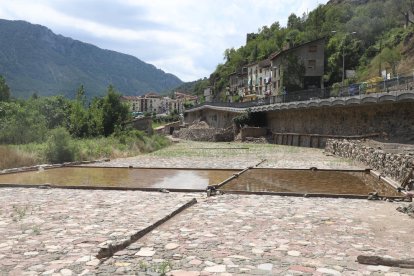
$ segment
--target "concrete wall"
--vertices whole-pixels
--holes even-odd
[[[366,145],[360,140],[349,141],[349,140],[328,139],[325,151],[326,151],[341,157],[350,158],[361,162],[367,165],[372,169],[379,171],[385,175],[401,183],[408,174],[409,174],[414,163],[414,154],[401,154],[386,152],[380,149],[377,149]]]
[[[187,125],[197,121],[205,121],[210,127],[219,128],[227,128],[233,125],[233,118],[241,114],[240,113],[225,111],[209,109],[204,109],[202,110],[185,113],[184,117],[184,121]]]
[[[268,125],[272,132],[285,133],[319,134],[332,135],[362,135],[374,133],[385,133],[392,137],[399,137],[414,138],[414,102],[401,102],[399,103],[389,103],[365,105],[323,108],[289,109],[266,112],[267,116]]]

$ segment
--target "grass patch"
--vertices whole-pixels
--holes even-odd
[[[152,128],[154,129],[158,127],[166,125],[168,123],[162,122],[154,122],[153,120],[152,124]]]
[[[155,151],[167,146],[171,143],[169,139],[164,136],[156,134],[149,136],[142,132],[133,130],[134,131],[122,132],[108,137],[104,137],[85,139],[78,139],[68,138],[64,145],[60,145],[58,140],[55,138],[43,143],[33,143],[21,145],[0,145],[0,156],[6,156],[9,158],[0,158],[0,169],[3,169],[34,165],[44,163],[64,161],[70,161],[57,158],[58,150],[70,155],[72,161],[80,161],[93,160],[105,158],[117,158],[134,156]]]
[[[37,164],[43,160],[36,154],[36,151],[29,150],[25,150],[18,146],[12,146],[0,145],[0,156],[3,156],[0,159],[0,169],[13,168],[15,167],[30,166]]]

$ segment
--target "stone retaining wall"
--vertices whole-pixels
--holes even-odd
[[[263,137],[267,135],[267,130],[266,128],[254,127],[243,127],[242,129],[241,127],[240,133],[242,141],[246,141],[246,137],[250,137],[257,138]]]
[[[181,128],[178,133],[178,138],[188,140],[197,141],[220,142],[226,142],[234,140],[234,133],[232,128],[225,129],[215,128],[200,128],[196,129],[186,128]]]
[[[341,157],[353,159],[361,162],[367,165],[372,169],[376,170],[389,177],[401,183],[408,174],[409,174],[414,163],[414,154],[389,153],[381,149],[374,148],[367,145],[361,140],[350,140],[328,139],[326,145],[325,151]]]

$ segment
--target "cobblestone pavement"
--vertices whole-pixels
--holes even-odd
[[[105,191],[50,189],[41,189],[1,188],[0,196],[0,275],[46,275],[60,272],[60,275],[73,275],[88,271],[100,262],[95,257],[99,247],[130,237],[134,233],[145,228],[166,216],[195,197],[201,196],[196,194],[181,194],[149,193],[134,191]]]
[[[357,255],[378,255],[404,259],[412,257],[414,253],[412,234],[414,220],[395,210],[401,203],[344,199],[302,198],[272,196],[224,195],[206,198],[204,194],[160,193],[150,193],[135,191],[114,191],[14,188],[0,188],[0,275],[53,275],[60,276],[81,274],[86,275],[162,275],[165,271],[169,275],[256,275],[414,275],[414,270],[377,266],[361,265],[355,262]],[[100,166],[170,167],[243,168],[255,165],[263,159],[268,159],[259,167],[306,168],[312,167],[344,169],[365,168],[359,164],[347,160],[325,155],[322,150],[272,145],[263,145],[239,143],[209,143],[183,142],[153,153],[130,158],[112,160],[106,163],[92,164]],[[99,247],[125,238],[157,221],[195,197],[199,200],[196,204],[149,233],[141,239],[101,263],[95,257]]]
[[[150,271],[162,271],[171,268],[169,275],[285,275],[413,275],[414,270],[389,267],[362,265],[355,262],[358,255],[371,255],[388,256],[396,258],[410,258],[414,253],[414,243],[412,239],[413,220],[395,210],[397,203],[366,201],[362,200],[301,198],[270,196],[222,195],[202,201],[190,208],[128,248],[120,252],[96,268],[95,272],[110,275],[147,273],[151,275]]]
[[[365,169],[363,165],[346,159],[325,155],[322,149],[294,147],[281,145],[267,144],[239,143],[235,142],[227,143],[220,143],[198,142],[181,140],[180,142],[156,152],[149,154],[126,158],[115,159],[101,164],[107,166],[123,167],[127,166],[144,167],[197,168],[225,168],[238,169],[256,165],[265,158],[267,160],[259,166],[261,167],[276,168],[305,168],[316,167],[322,169]]]

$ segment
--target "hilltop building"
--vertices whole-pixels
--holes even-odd
[[[286,93],[286,90],[296,89],[297,90],[319,88],[323,88],[324,62],[325,39],[323,38],[312,41],[274,53],[270,56],[271,64],[273,71],[273,77],[272,81],[273,87],[273,94],[277,95],[282,93]]]
[[[241,101],[249,101],[283,94],[293,90],[299,90],[319,88],[324,88],[323,80],[325,60],[325,38],[321,38],[295,46],[289,45],[282,50],[271,54],[268,58],[260,61],[248,64],[235,72],[229,76],[229,85],[226,90],[226,102],[233,102],[237,95]],[[204,91],[205,100],[210,102],[213,97],[212,89],[209,88]]]

